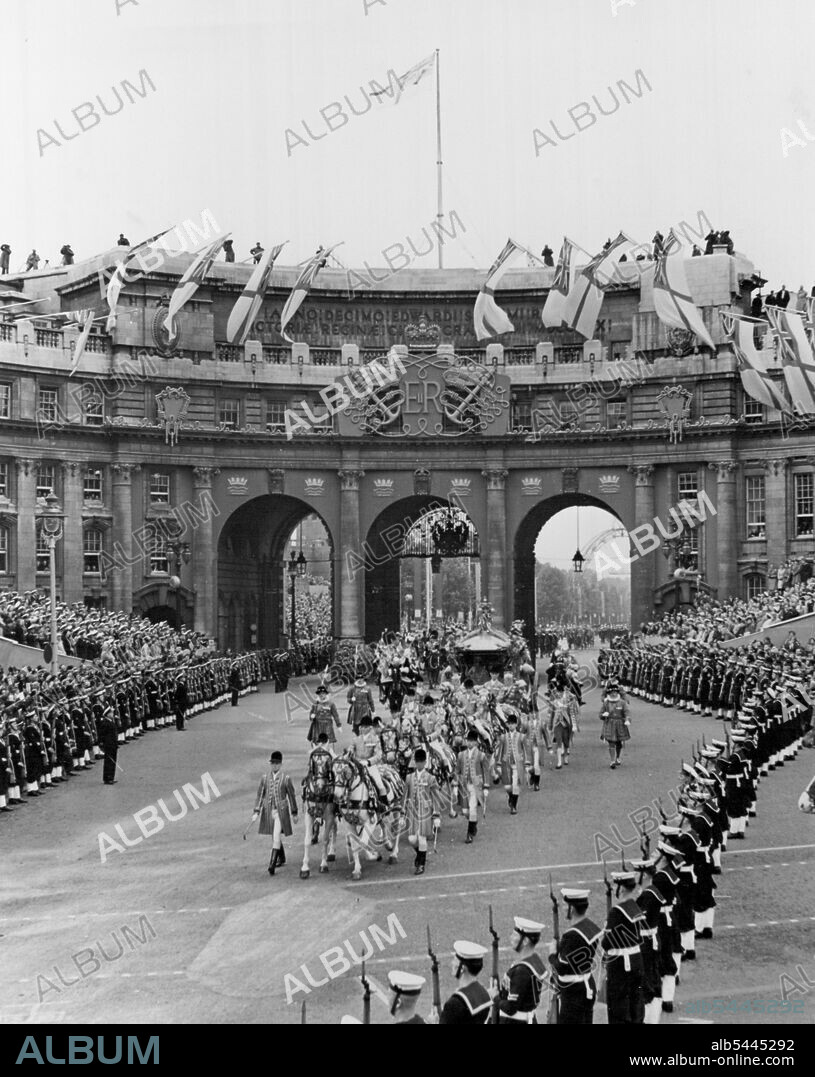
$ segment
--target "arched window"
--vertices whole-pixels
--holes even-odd
[[[766,590],[767,584],[765,576],[759,573],[750,573],[745,578],[745,590],[746,598],[749,600],[757,596]]]
[[[87,574],[100,574],[101,570],[100,560],[103,549],[103,532],[96,528],[89,528],[84,531],[83,542],[83,572]]]

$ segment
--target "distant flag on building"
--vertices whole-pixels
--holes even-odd
[[[319,272],[326,264],[331,253],[340,244],[336,244],[330,248],[326,249],[320,247],[315,254],[304,266],[288,298],[281,314],[280,333],[290,343],[295,343],[285,332],[286,328],[294,317],[307,296]]]
[[[227,327],[227,341],[232,344],[243,345],[262,304],[264,296],[269,284],[273,265],[288,240],[264,252],[245,287],[235,304],[229,316]]]
[[[543,325],[549,328],[561,327],[565,302],[570,289],[572,268],[572,257],[574,245],[568,238],[564,237],[559,256],[552,285],[543,307],[541,316]]]
[[[69,324],[73,322],[81,327],[81,331],[76,341],[70,369],[69,377],[73,374],[84,352],[95,318],[95,313],[94,309],[69,311],[65,314]]]
[[[777,336],[781,353],[782,367],[794,410],[800,414],[815,415],[815,365],[811,346],[804,327],[803,317],[801,313],[780,308],[769,304],[765,309],[770,324]]]
[[[499,307],[494,298],[495,288],[509,267],[509,261],[516,252],[524,252],[526,249],[511,239],[508,239],[504,247],[490,268],[476,299],[474,309],[474,324],[476,336],[480,340],[514,331],[514,326],[505,312]]]
[[[436,53],[433,53],[412,67],[402,76],[396,76],[394,72],[389,71],[389,82],[387,87],[381,87],[375,90],[371,90],[371,96],[377,98],[381,103],[386,102],[394,104],[398,103],[406,88],[418,85],[426,75],[434,71],[437,58]],[[396,79],[398,85],[394,87],[391,75]]]
[[[634,246],[633,240],[621,232],[611,245],[597,255],[576,274],[563,304],[562,321],[586,338],[591,339],[594,335],[597,321],[603,301],[604,291],[610,284],[614,283],[614,264],[624,249]]]
[[[659,320],[667,327],[690,331],[715,353],[715,345],[703,321],[702,316],[691,295],[684,263],[685,259],[681,243],[672,229],[663,247],[657,256],[653,282],[653,295],[655,311]]]
[[[792,408],[782,386],[774,381],[768,371],[769,363],[773,356],[771,349],[760,350],[756,347],[755,334],[756,326],[766,324],[742,318],[732,312],[722,311],[720,315],[723,328],[731,343],[738,361],[741,380],[745,393],[768,408],[784,412],[791,412]]]
[[[124,258],[117,263],[117,268],[109,280],[106,293],[106,298],[109,309],[105,330],[109,333],[113,331],[116,325],[117,307],[119,297],[125,282],[125,273],[128,266],[144,247],[149,246],[173,229],[166,229],[161,232],[130,248]]]
[[[164,325],[171,339],[175,337],[174,319],[186,303],[196,292],[203,282],[224,242],[232,233],[225,233],[209,245],[201,250],[181,278],[171,297]]]

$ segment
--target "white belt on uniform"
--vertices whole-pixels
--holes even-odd
[[[580,975],[558,975],[558,979],[562,984],[583,983],[585,984],[587,998],[591,999],[594,997],[590,987],[590,983],[591,973]]]
[[[641,934],[643,938],[650,939],[652,948],[656,949],[657,943],[658,928],[654,927],[654,928],[641,929]]]
[[[637,946],[617,949],[611,949],[606,952],[609,957],[623,957],[624,961],[624,968],[626,972],[631,971],[630,957],[641,953],[640,945]]]

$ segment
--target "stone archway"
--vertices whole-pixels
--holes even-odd
[[[308,503],[291,495],[267,494],[240,505],[223,524],[217,543],[217,570],[219,621],[219,646],[239,649],[253,646],[276,647],[282,644],[283,605],[286,599],[283,572],[287,541],[299,522],[309,515],[317,515],[325,529],[330,549],[332,590],[334,579],[334,539],[326,520]]]
[[[175,589],[171,588],[168,581],[151,583],[133,594],[133,611],[143,615],[152,622],[166,622],[176,627],[177,622],[177,594]],[[179,590],[181,623],[181,627],[191,628],[193,624],[195,600],[194,591],[182,586]]]
[[[514,576],[513,619],[524,621],[524,632],[532,650],[535,644],[536,611],[535,602],[535,546],[538,535],[546,523],[561,511],[573,507],[594,507],[605,511],[625,525],[617,510],[601,499],[585,493],[573,492],[554,496],[538,502],[523,518],[515,534],[513,553],[514,557]]]
[[[364,600],[365,604],[365,638],[369,643],[378,640],[384,630],[398,629],[399,625],[401,598],[400,591],[400,560],[404,556],[405,540],[414,524],[432,510],[454,507],[460,510],[462,506],[438,495],[416,494],[391,503],[377,516],[369,527],[361,558],[356,570],[365,572]]]

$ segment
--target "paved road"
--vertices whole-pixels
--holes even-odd
[[[519,816],[509,817],[503,792],[496,788],[475,845],[464,846],[465,823],[446,819],[425,877],[412,876],[412,851],[404,845],[398,865],[369,864],[356,884],[341,849],[330,874],[298,879],[303,837],[302,821],[287,846],[289,864],[272,879],[267,874],[269,839],[241,836],[250,818],[255,789],[271,749],[279,747],[297,781],[304,768],[306,710],[296,709],[296,688],[287,701],[269,688],[195,719],[183,734],[170,729],[150,734],[120,752],[120,782],[106,788],[97,767],[0,820],[2,899],[0,906],[0,1018],[5,1022],[296,1022],[304,998],[310,1022],[333,1022],[362,1008],[355,967],[343,973],[349,951],[358,956],[373,946],[368,966],[374,983],[373,1022],[389,1020],[380,987],[393,966],[426,973],[425,930],[430,922],[436,947],[444,957],[457,937],[487,942],[487,907],[492,904],[502,940],[502,966],[513,914],[542,917],[551,925],[547,882],[592,886],[595,913],[603,915],[602,874],[597,862],[598,850],[616,863],[621,846],[629,857],[638,850],[631,818],[645,819],[659,796],[667,806],[683,758],[703,731],[715,736],[715,721],[634,702],[631,745],[620,770],[611,772],[599,735],[596,696],[582,710],[582,727],[570,767],[545,772],[541,793],[523,792]],[[732,843],[719,884],[716,938],[699,945],[699,960],[686,968],[671,1021],[810,1022],[815,1014],[815,823],[796,810],[796,799],[811,775],[815,753],[806,752],[761,783],[758,814],[742,843]],[[203,792],[207,773],[218,791],[152,836],[100,859],[100,831],[121,843],[117,823],[132,842],[139,834],[132,815],[163,799],[169,811],[181,815],[182,787],[190,782]],[[757,1015],[760,998],[801,1013]],[[454,989],[447,958],[442,959],[442,994]],[[712,1014],[715,1000],[739,1007],[741,1011]],[[782,1002],[781,976],[788,994],[795,980],[803,989]],[[329,980],[322,957],[338,975]]]

